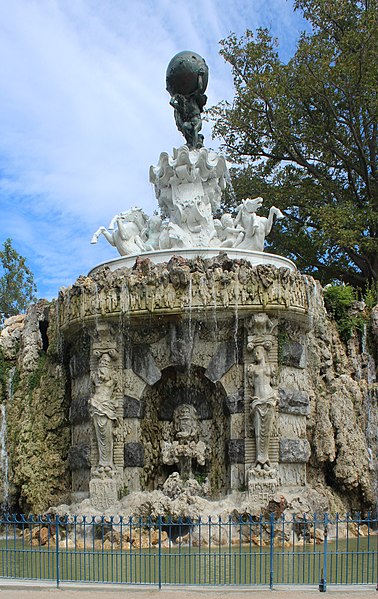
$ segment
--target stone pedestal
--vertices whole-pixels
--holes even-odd
[[[103,511],[109,508],[117,502],[118,498],[118,481],[114,478],[108,478],[102,479],[92,479],[89,484],[90,499],[93,507],[98,510]]]
[[[250,501],[256,504],[262,505],[266,505],[269,501],[273,499],[277,491],[277,480],[274,476],[268,477],[264,477],[256,476],[252,468],[248,473],[248,492]]]

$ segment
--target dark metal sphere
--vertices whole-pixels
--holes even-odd
[[[188,96],[196,92],[204,93],[208,82],[208,68],[204,59],[199,55],[194,52],[188,51],[182,51],[174,56],[171,60],[168,66],[166,76],[166,88],[172,97],[176,94],[180,94],[184,96]],[[199,74],[201,74],[201,89],[198,89]]]

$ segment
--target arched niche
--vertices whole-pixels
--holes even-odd
[[[208,475],[211,489],[211,495],[215,497],[227,491],[229,474],[226,462],[226,449],[229,438],[229,420],[224,409],[226,393],[221,383],[214,383],[205,377],[205,368],[193,366],[184,373],[179,372],[174,366],[170,366],[162,371],[162,375],[159,381],[153,385],[146,387],[142,397],[145,408],[144,417],[141,423],[141,441],[144,447],[145,465],[142,481],[142,489],[151,490],[161,488],[168,476],[177,468],[163,464],[161,453],[161,447],[162,441],[171,441],[174,435],[172,422],[175,409],[182,404],[189,404],[195,408],[198,417],[199,439],[205,443],[207,450],[207,457],[205,466],[200,467],[196,464],[193,469],[194,476],[201,482]]]

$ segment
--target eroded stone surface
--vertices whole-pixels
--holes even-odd
[[[137,418],[139,419],[143,417],[144,413],[144,403],[136,398],[125,395],[123,399],[123,418]]]
[[[244,463],[245,459],[245,446],[244,439],[230,439],[228,442],[228,459],[230,464],[235,464]]]
[[[68,456],[70,470],[74,471],[78,471],[90,468],[91,465],[90,460],[90,446],[83,444],[77,445],[71,445]]]
[[[280,461],[283,463],[307,463],[310,457],[311,453],[311,449],[309,443],[306,439],[292,439],[280,438]]]
[[[124,461],[126,467],[144,467],[144,449],[143,445],[139,442],[129,442],[124,445]]]
[[[291,389],[279,388],[279,408],[281,412],[306,416],[309,415],[309,397],[307,392],[296,389]]]

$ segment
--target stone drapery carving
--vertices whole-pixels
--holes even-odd
[[[198,417],[196,409],[191,404],[180,404],[174,411],[173,416],[174,438],[173,442],[162,441],[162,459],[163,463],[169,465],[178,464],[181,478],[185,480],[192,477],[192,466],[194,461],[201,466],[205,465],[207,449],[204,442],[199,440]]]
[[[98,465],[95,471],[95,476],[110,476],[114,473],[113,452],[113,442],[114,424],[117,420],[116,405],[114,396],[115,382],[114,371],[112,365],[113,360],[116,358],[116,351],[113,349],[103,352],[95,351],[98,355],[98,366],[93,378],[93,392],[90,398],[90,413],[92,417],[95,430],[99,457]]]

